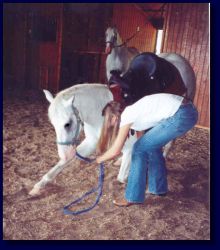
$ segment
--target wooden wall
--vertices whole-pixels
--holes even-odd
[[[86,82],[106,82],[105,71],[105,67],[106,55],[104,54],[105,46],[105,30],[109,23],[112,16],[112,4],[90,3],[74,3],[64,4],[63,25],[63,33],[62,56],[61,77],[60,88],[62,89],[77,83]]]
[[[195,100],[195,104],[199,111],[199,118],[198,125],[210,127],[209,120],[210,86],[209,65],[209,7],[208,3],[172,3],[167,6],[165,29],[164,30],[164,38],[162,50],[164,52],[174,52],[179,54],[188,59],[194,70],[196,75],[197,81]]]
[[[4,3],[4,29],[4,83],[6,88],[8,87],[22,89],[29,88],[46,88],[56,92],[59,86],[61,53],[62,33],[62,4],[42,3]],[[47,27],[54,27],[53,38],[47,37],[51,30]]]
[[[4,4],[3,23],[3,67],[4,87],[8,87],[8,85],[16,87],[16,86],[20,87],[25,85],[26,71],[26,24],[27,26],[26,17],[26,13],[23,11],[22,6],[16,4],[15,3],[13,7],[12,4],[8,4],[5,6]]]
[[[136,4],[130,3],[116,3],[115,5],[114,3],[113,13],[112,24],[115,24],[119,31],[120,36],[121,36],[123,41],[132,36],[136,31],[137,27],[140,27],[140,31],[134,38],[129,41],[128,46],[131,47],[135,47],[141,52],[147,51],[152,52],[154,52],[155,48],[156,38],[156,30],[148,21],[147,14],[146,14],[142,11],[140,9]]]

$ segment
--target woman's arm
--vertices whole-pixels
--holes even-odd
[[[120,154],[126,139],[130,129],[131,124],[127,124],[127,125],[122,126],[119,130],[118,134],[113,144],[110,149],[109,149],[102,155],[96,158],[96,162],[99,163],[112,159],[118,155]]]

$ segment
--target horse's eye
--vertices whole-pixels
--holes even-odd
[[[71,126],[71,122],[69,122],[65,124],[64,127],[65,129],[69,129]]]

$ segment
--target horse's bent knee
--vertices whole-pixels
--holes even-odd
[[[98,139],[94,137],[89,137],[91,138],[85,138],[82,142],[76,149],[77,152],[81,155],[85,157],[89,156],[91,154],[95,151],[98,140]]]

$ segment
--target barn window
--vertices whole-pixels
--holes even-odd
[[[163,30],[162,29],[158,29],[157,31],[156,46],[156,47],[155,51],[156,49],[155,53],[157,54],[160,54],[161,52],[162,40],[163,34]]]

